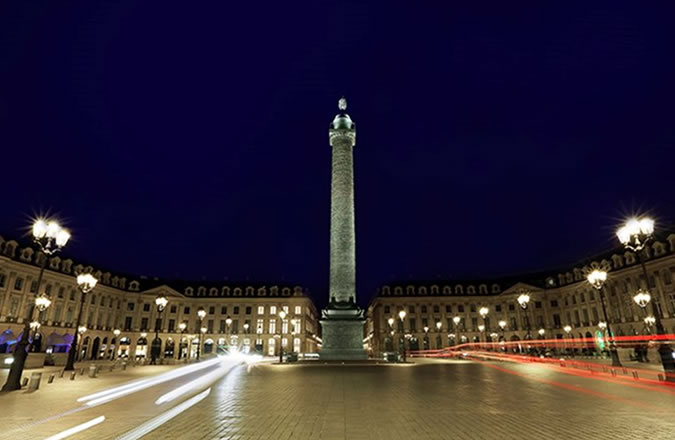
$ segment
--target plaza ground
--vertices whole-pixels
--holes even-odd
[[[422,360],[410,365],[361,366],[323,365],[281,365],[259,364],[237,367],[211,385],[211,393],[204,400],[168,421],[145,437],[149,439],[417,439],[551,439],[570,438],[593,439],[671,439],[675,430],[675,388],[638,381],[633,382],[587,375],[570,375],[542,365],[448,360]],[[57,388],[40,390],[31,395],[23,392],[0,396],[0,405],[3,409],[0,421],[5,427],[22,426],[16,430],[4,430],[0,438],[42,438],[100,415],[106,415],[105,422],[69,439],[112,439],[164,411],[153,403],[158,396],[200,376],[202,372],[145,390],[100,406],[35,425],[31,423],[79,406],[75,398],[86,390],[69,391],[65,381],[61,392],[68,396],[57,400]],[[171,368],[146,366],[102,376],[99,389],[107,382],[119,382],[131,375],[152,375]],[[79,382],[90,393],[97,378]]]

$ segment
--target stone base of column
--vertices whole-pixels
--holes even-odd
[[[363,347],[363,333],[365,322],[362,311],[358,306],[353,303],[331,303],[327,308],[322,311],[322,318],[320,321],[322,329],[322,348],[319,354],[321,360],[364,360],[369,357]]]

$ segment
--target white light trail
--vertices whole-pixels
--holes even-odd
[[[209,395],[211,388],[193,397],[139,426],[117,438],[117,440],[135,440],[139,439],[181,413],[195,405],[204,399]]]
[[[160,405],[164,403],[169,402],[191,391],[204,387],[215,381],[226,374],[237,365],[241,363],[241,361],[237,359],[233,359],[229,362],[223,361],[222,367],[199,378],[181,386],[159,397],[155,402],[156,405]]]
[[[105,416],[100,416],[89,421],[71,428],[49,437],[44,440],[59,440],[64,439],[72,435],[80,432],[90,428],[101,423],[105,420]]]
[[[147,379],[145,379],[109,389],[79,398],[77,402],[86,402],[87,406],[91,407],[114,400],[129,394],[137,392],[155,385],[163,383],[196,371],[216,365],[223,360],[219,358],[215,358],[207,361],[173,370],[163,374]]]

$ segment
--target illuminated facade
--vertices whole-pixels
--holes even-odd
[[[437,348],[464,342],[535,339],[539,338],[568,340],[575,338],[596,336],[599,321],[604,321],[599,293],[586,281],[586,274],[591,264],[604,265],[610,273],[604,289],[608,318],[616,335],[625,336],[653,332],[644,321],[645,316],[651,315],[651,307],[641,309],[633,300],[636,291],[646,285],[638,257],[634,252],[621,250],[581,263],[567,271],[510,277],[492,280],[411,282],[390,284],[381,286],[368,308],[366,341],[371,356],[380,356],[386,352],[397,350],[403,334],[407,350]],[[675,332],[675,288],[673,281],[675,270],[675,234],[668,234],[658,238],[643,250],[649,275],[649,291],[659,310],[667,332]],[[525,292],[531,297],[526,309],[521,308],[516,298]],[[487,307],[488,312],[484,320],[480,313],[481,307]],[[407,313],[402,322],[397,315],[402,309]],[[394,319],[393,326],[388,325],[390,317]],[[569,333],[563,329],[567,326],[572,327]],[[459,325],[455,324],[455,317],[459,317]],[[481,325],[486,326],[483,331],[478,330]],[[543,337],[538,333],[544,328]],[[499,324],[505,324],[503,331]]]
[[[286,352],[310,353],[318,351],[318,325],[316,308],[305,290],[298,286],[276,285],[237,285],[221,283],[193,283],[121,276],[59,257],[48,259],[41,289],[51,300],[51,306],[39,315],[40,325],[33,346],[35,351],[48,352],[47,358],[62,364],[71,341],[80,304],[80,292],[75,281],[78,273],[92,273],[99,281],[94,290],[86,296],[81,321],[86,330],[79,340],[79,358],[91,359],[124,356],[144,358],[150,356],[150,345],[155,336],[155,329],[160,327],[161,357],[176,359],[195,356],[199,346],[201,356],[235,348],[244,351],[257,351],[266,355],[278,355],[280,343]],[[30,247],[0,237],[0,355],[10,352],[22,331],[28,304],[34,297],[40,259],[45,257]],[[161,315],[161,326],[154,300],[160,293],[170,300]],[[201,323],[196,312],[202,307],[207,314]],[[288,317],[282,322],[276,313],[284,309]],[[112,332],[116,329],[121,330],[118,337]],[[181,323],[185,323],[185,329],[181,331]]]

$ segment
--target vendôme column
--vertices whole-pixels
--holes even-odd
[[[345,112],[347,105],[346,98],[340,98],[338,105],[340,112],[334,119],[329,128],[329,138],[332,149],[330,266],[329,306],[322,311],[322,340],[321,359],[334,360],[349,360],[366,359],[367,355],[363,348],[363,333],[364,321],[363,312],[356,303],[355,280],[355,232],[353,150],[356,137],[355,124]]]

